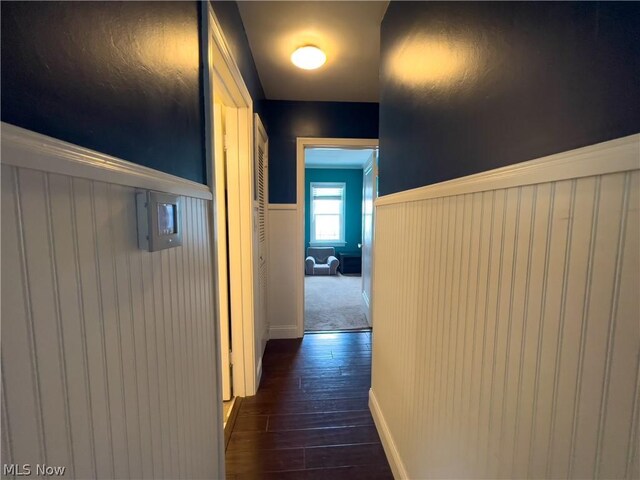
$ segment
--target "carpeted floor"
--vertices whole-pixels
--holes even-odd
[[[339,274],[335,276],[305,276],[305,331],[346,330],[360,329],[369,327],[365,314],[365,310],[361,292],[362,280],[361,276],[343,276]]]

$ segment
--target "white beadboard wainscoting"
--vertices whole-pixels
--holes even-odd
[[[640,134],[538,160],[382,198],[377,202],[375,247],[373,365],[370,406],[396,478],[639,478],[638,421],[640,414],[639,198]]]
[[[297,319],[300,311],[297,290],[303,286],[299,285],[300,269],[304,268],[303,261],[297,257],[299,239],[298,228],[298,213],[296,204],[269,204],[268,217],[269,228],[268,283],[267,289],[268,300],[267,304],[268,310],[269,338],[296,338],[303,335],[299,330]]]
[[[2,462],[20,464],[65,466],[67,478],[220,478],[223,474],[220,398],[208,217],[210,193],[207,187],[110,158],[106,167],[95,159],[108,157],[3,124],[1,197],[2,203]],[[183,246],[152,253],[137,248],[135,194],[137,185],[183,194]],[[118,184],[98,180],[116,178]],[[115,164],[119,171],[109,171]]]

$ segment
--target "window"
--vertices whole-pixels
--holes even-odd
[[[324,244],[339,245],[345,243],[345,183],[314,183],[310,184],[310,217],[311,221],[310,232],[310,244]]]

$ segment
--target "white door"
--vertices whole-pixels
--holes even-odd
[[[363,201],[362,266],[362,295],[365,306],[365,311],[368,323],[372,327],[371,302],[372,270],[373,263],[372,259],[374,232],[374,204],[377,193],[377,151],[374,151],[370,159],[363,170]]]
[[[218,316],[220,323],[222,379],[223,395],[223,400],[227,401],[232,398],[231,378],[230,337],[229,290],[228,259],[227,201],[227,176],[226,171],[227,159],[225,141],[226,132],[225,117],[226,108],[217,98],[214,102],[214,172],[215,185],[214,208],[214,241],[216,258],[215,273],[217,278],[218,296],[217,300]]]
[[[268,169],[268,137],[259,116],[255,114],[254,128],[255,148],[254,183],[255,200],[254,204],[255,272],[254,276],[255,316],[255,330],[256,360],[261,358],[268,339],[267,306],[267,258],[268,250],[267,237]]]

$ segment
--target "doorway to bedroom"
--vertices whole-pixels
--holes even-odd
[[[377,148],[345,146],[311,146],[304,149],[304,254],[305,258],[304,279],[304,331],[308,333],[317,332],[367,330],[371,328],[370,291],[372,269],[371,254],[373,243],[373,202],[377,193]]]

